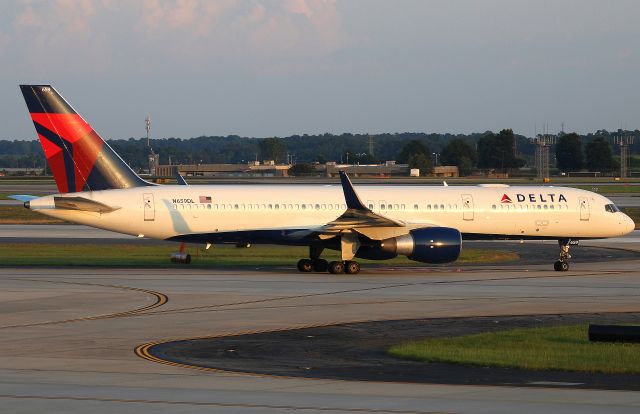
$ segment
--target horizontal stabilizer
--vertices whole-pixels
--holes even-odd
[[[102,213],[108,213],[120,209],[120,207],[112,207],[100,202],[82,197],[61,197],[58,196],[54,197],[55,209],[61,209],[83,211]]]
[[[33,200],[39,198],[38,196],[26,195],[9,195],[8,198],[23,202],[25,202]]]

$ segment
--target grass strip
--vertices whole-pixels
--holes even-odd
[[[626,214],[635,222],[636,228],[636,229],[640,229],[640,207],[627,207],[625,208],[620,208],[620,210]]]
[[[571,187],[599,193],[600,194],[613,194],[620,193],[629,194],[640,193],[640,185],[596,185],[576,185],[568,184],[567,187]]]
[[[169,261],[170,254],[178,250],[178,245],[154,246],[134,244],[83,244],[7,243],[0,247],[0,264],[8,266],[33,265],[44,266],[133,266],[156,267],[187,267],[246,266],[281,265],[294,266],[299,258],[307,257],[309,248],[282,246],[260,245],[249,248],[237,248],[233,246],[215,246],[208,250],[190,245],[186,251],[192,255],[191,265],[174,264]],[[518,260],[518,255],[512,252],[484,249],[465,249],[457,263],[491,263]],[[358,260],[364,264],[375,264],[389,266],[417,266],[421,264],[402,257],[386,261]],[[326,251],[322,256],[328,260],[340,260],[338,252]]]
[[[393,346],[388,351],[390,355],[401,358],[429,362],[438,362],[498,367],[518,368],[530,370],[556,370],[616,374],[614,373],[635,374],[640,373],[640,344],[620,343],[593,343],[588,341],[588,325],[575,325],[540,328],[516,329],[487,333],[483,333],[457,337],[413,341]]]
[[[5,205],[0,207],[0,224],[70,224],[70,223],[29,210],[19,205]]]

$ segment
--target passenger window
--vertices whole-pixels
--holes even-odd
[[[434,210],[438,210],[438,205],[436,204],[434,204],[433,208]]]
[[[444,204],[441,204],[440,207],[441,210],[444,210]]]
[[[275,210],[279,210],[279,204],[275,204],[274,206]]]
[[[545,204],[544,207],[545,210],[548,209],[548,205]]]
[[[315,204],[315,209],[318,210],[320,209],[320,205],[319,204]]]
[[[322,204],[322,209],[325,210],[326,210],[326,204]]]
[[[538,211],[539,210],[541,209],[541,205],[538,204],[537,207]]]
[[[431,204],[428,204],[427,206],[427,210],[431,210]]]
[[[395,210],[399,210],[399,205],[397,204],[395,204],[394,207]]]
[[[381,210],[385,210],[385,204],[381,204],[380,207]]]
[[[418,210],[419,208],[418,204],[414,204],[414,210]]]
[[[211,204],[207,204],[207,209],[211,210],[212,208]]]
[[[177,205],[175,204],[173,204],[172,207],[174,210],[177,210]]]
[[[292,210],[293,210],[293,205],[291,204],[289,204],[289,209]]]
[[[494,205],[492,205],[492,209],[495,210],[497,209],[497,207],[494,203]]]
[[[391,205],[393,204],[388,204],[387,207],[388,210],[391,210],[393,206]]]
[[[273,205],[272,204],[268,204],[268,209],[271,209],[269,210],[273,209]]]
[[[553,210],[554,210],[555,206],[554,208],[554,205],[550,205],[550,209]]]
[[[306,209],[306,205],[304,204],[301,205],[302,210],[305,210]]]
[[[373,210],[374,208],[373,204],[369,204],[368,207],[370,210]]]

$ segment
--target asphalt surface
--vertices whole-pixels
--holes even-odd
[[[573,266],[569,272],[553,272],[548,259],[534,263],[518,263],[506,265],[393,268],[385,267],[366,268],[358,275],[300,274],[289,268],[266,270],[177,269],[33,268],[0,268],[0,413],[68,413],[72,412],[113,413],[209,413],[354,412],[397,413],[420,412],[492,413],[636,413],[640,411],[640,392],[608,389],[582,389],[556,381],[534,381],[526,386],[408,383],[284,377],[187,368],[143,357],[134,350],[160,342],[205,337],[236,337],[263,332],[290,331],[370,322],[384,332],[386,320],[429,320],[441,325],[451,325],[450,320],[476,320],[478,330],[485,326],[484,321],[527,315],[640,313],[640,257],[635,253],[619,260],[590,261],[583,257],[579,247],[575,249]],[[627,243],[608,242],[605,247],[638,249],[639,243],[631,237]],[[269,343],[270,347],[291,346],[288,341]],[[495,323],[486,323],[487,329],[493,329]],[[555,246],[549,245],[555,257]]]
[[[640,313],[613,313],[609,314],[543,315],[495,317],[449,318],[369,322],[281,331],[217,338],[207,338],[161,343],[148,349],[148,353],[154,357],[180,364],[240,372],[296,377],[368,381],[406,382],[467,385],[544,386],[603,389],[632,390],[640,391],[640,375],[606,374],[553,371],[537,371],[437,363],[425,363],[398,359],[385,354],[388,348],[403,341],[458,336],[517,328],[526,328],[593,323],[601,324],[640,323]]]

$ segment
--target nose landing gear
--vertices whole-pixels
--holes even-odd
[[[560,248],[560,255],[559,259],[554,264],[554,271],[569,271],[569,260],[571,257],[569,253],[570,244],[571,240],[567,239],[557,240]]]

